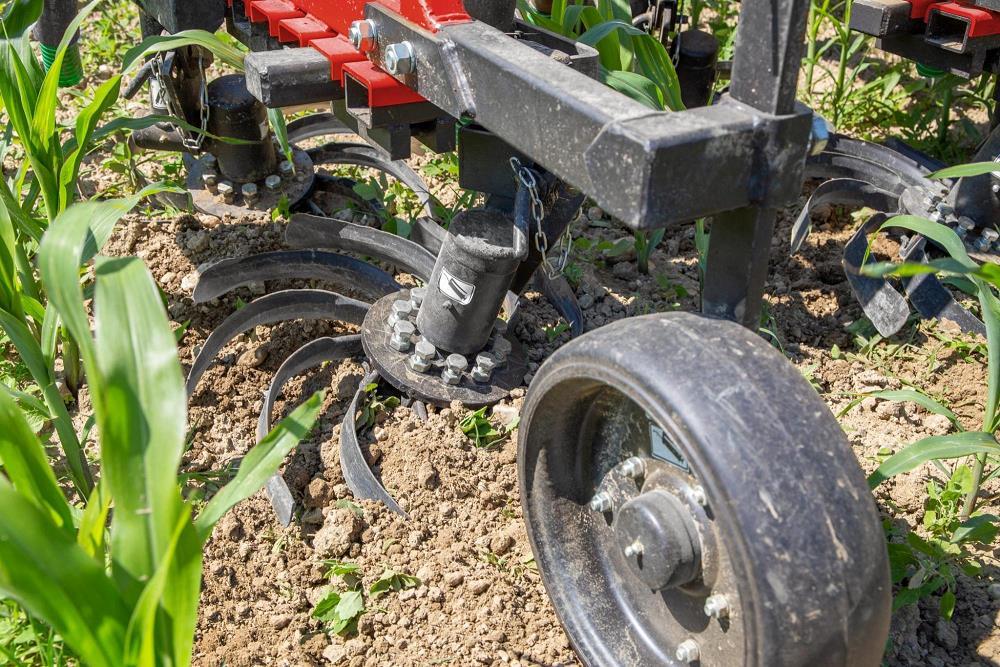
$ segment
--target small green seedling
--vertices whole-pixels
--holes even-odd
[[[371,383],[365,386],[366,400],[362,409],[362,414],[360,425],[364,428],[370,428],[374,426],[380,413],[390,411],[396,408],[400,403],[399,397],[393,396],[383,397],[377,393],[378,383]]]
[[[372,599],[376,599],[380,596],[391,591],[398,592],[402,590],[418,587],[421,583],[418,578],[407,574],[396,571],[390,568],[386,568],[382,574],[372,585],[369,589],[369,594]]]
[[[553,342],[563,333],[569,330],[571,326],[566,322],[561,320],[554,325],[544,327],[543,329],[549,342]]]
[[[341,636],[347,636],[356,633],[358,620],[365,610],[364,600],[361,590],[351,590],[341,593],[332,590],[316,605],[311,616],[325,623],[329,631]]]
[[[474,441],[476,447],[488,448],[506,439],[517,426],[518,420],[504,427],[498,428],[492,424],[486,416],[487,407],[485,406],[475,411],[470,413],[460,421],[460,427],[464,434]]]

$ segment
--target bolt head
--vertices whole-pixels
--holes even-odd
[[[470,375],[475,382],[484,384],[490,382],[492,374],[491,372],[476,366],[470,371]]]
[[[634,542],[626,546],[623,551],[624,555],[629,558],[635,557],[643,553],[644,547],[642,543],[637,539]]]
[[[487,353],[480,353],[475,360],[475,364],[476,368],[489,372],[493,370],[496,366],[496,361],[494,357]]]
[[[421,305],[426,296],[426,287],[418,287],[410,289],[410,303],[416,310]]]
[[[412,322],[405,320],[401,320],[396,322],[393,328],[394,334],[401,336],[411,336],[415,334],[416,328]]]
[[[463,373],[468,367],[468,361],[465,356],[458,354],[450,354],[445,360],[446,368],[455,373]]]
[[[409,317],[413,310],[410,300],[397,299],[392,303],[391,310],[392,314],[401,319],[405,319]]]
[[[695,487],[691,490],[691,497],[694,502],[701,506],[706,506],[708,502],[706,493],[703,487],[699,485]]]
[[[621,468],[623,474],[628,477],[634,479],[641,477],[645,474],[645,461],[640,457],[634,456],[623,462]]]
[[[729,613],[729,602],[725,595],[717,594],[712,594],[706,600],[704,606],[704,612],[706,616],[717,619],[728,617]]]
[[[961,228],[967,231],[971,231],[975,229],[976,225],[975,221],[970,218],[966,216],[962,216],[958,218],[957,225]]]
[[[235,190],[233,184],[229,181],[224,180],[219,182],[218,183],[218,191],[222,196],[230,195],[234,194]]]
[[[276,190],[280,188],[281,184],[281,177],[276,174],[271,174],[265,178],[264,182],[266,187],[270,190]]]
[[[348,38],[354,48],[362,52],[366,53],[375,49],[377,42],[377,29],[375,23],[368,19],[355,21],[351,25],[348,32]]]
[[[606,492],[599,492],[593,496],[589,504],[589,506],[592,511],[604,513],[610,511],[613,505],[610,495]]]
[[[248,198],[256,198],[258,195],[258,188],[256,184],[252,183],[247,183],[242,185],[241,190],[243,197]]]
[[[412,46],[408,41],[389,45],[385,50],[384,55],[384,63],[387,71],[394,76],[402,76],[412,73],[415,69],[415,56]]]
[[[436,347],[427,340],[419,340],[415,346],[415,356],[429,363],[435,356],[437,352]]]
[[[217,185],[218,181],[218,175],[214,172],[209,172],[207,171],[202,174],[202,181],[205,186],[209,188],[212,188]]]
[[[675,658],[679,661],[690,664],[699,660],[700,654],[698,643],[691,639],[687,639],[680,643],[677,648],[675,654]]]
[[[424,359],[419,356],[419,351],[408,358],[407,363],[410,369],[416,372],[423,373],[427,372],[430,368],[431,364],[430,360]],[[419,348],[419,343],[416,344]]]
[[[412,343],[409,336],[395,333],[390,337],[389,346],[399,352],[407,352],[412,348]]]
[[[512,344],[506,338],[500,337],[495,340],[491,350],[492,354],[499,364],[506,360],[507,355],[512,351]]]
[[[810,151],[810,155],[814,156],[818,155],[824,151],[829,141],[830,133],[830,128],[825,118],[814,112],[812,119]]]
[[[289,160],[284,160],[279,163],[279,174],[283,177],[287,177],[291,175],[293,171],[293,165]]]

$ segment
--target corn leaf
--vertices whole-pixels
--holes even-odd
[[[239,502],[257,492],[282,464],[287,454],[313,428],[324,398],[323,392],[317,392],[273,428],[271,432],[244,457],[235,478],[216,494],[202,511],[195,521],[199,534],[203,540],[207,540],[219,519]]]
[[[1000,446],[991,434],[979,431],[970,431],[961,433],[929,437],[910,444],[884,461],[868,478],[869,488],[874,488],[892,476],[909,471],[928,461],[942,459],[952,459],[974,454],[1000,453]]]
[[[912,402],[922,407],[929,412],[944,416],[959,430],[963,430],[956,414],[939,402],[922,392],[915,390],[885,390],[867,393],[853,400],[842,410],[838,413],[838,417],[842,416],[861,403],[865,398],[872,397],[886,400]]]
[[[68,536],[51,521],[50,515],[22,496],[0,476],[0,577],[0,594],[13,598],[25,608],[51,626],[89,667],[120,667],[128,612],[119,593],[105,574],[104,565],[91,558]]]
[[[244,53],[238,49],[222,41],[212,33],[202,30],[185,30],[172,35],[160,36],[147,38],[140,44],[128,50],[123,59],[122,74],[127,73],[142,65],[145,56],[161,52],[174,50],[186,46],[194,45],[206,48],[226,64],[241,71],[244,69]]]
[[[91,102],[78,112],[75,133],[76,145],[67,156],[60,172],[60,208],[66,208],[73,200],[73,189],[76,183],[82,162],[101,116],[118,100],[121,82],[121,75],[115,75],[98,87]]]
[[[71,539],[75,531],[69,506],[58,484],[41,443],[32,431],[18,406],[7,393],[0,391],[0,462],[7,477],[21,496],[32,503],[41,510],[49,513],[51,522]]]
[[[928,175],[929,179],[942,179],[957,178],[975,176],[992,173],[1000,171],[1000,166],[995,162],[989,161],[987,162],[977,162],[958,165],[941,169]]]
[[[43,7],[43,0],[14,0],[8,3],[2,19],[2,29],[4,37],[8,39],[21,36],[25,32],[37,21],[41,14]]]
[[[110,509],[111,497],[106,485],[103,481],[97,484],[88,501],[80,520],[77,532],[77,543],[87,554],[103,563],[105,554],[105,537],[107,520]]]

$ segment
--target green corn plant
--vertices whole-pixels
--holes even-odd
[[[78,344],[87,375],[99,440],[101,480],[82,508],[71,505],[58,484],[43,447],[14,400],[0,391],[0,592],[52,628],[83,664],[98,667],[126,665],[188,665],[191,658],[201,582],[202,548],[217,521],[237,503],[259,490],[315,422],[324,397],[320,392],[298,407],[244,457],[235,476],[195,516],[193,506],[182,497],[178,476],[186,430],[186,393],[173,335],[155,283],[139,259],[99,257],[94,261],[95,282],[92,296],[93,334],[77,270],[97,232],[93,221],[122,215],[122,206],[113,202],[76,204],[59,215],[43,239],[38,256],[40,275],[55,310]]]

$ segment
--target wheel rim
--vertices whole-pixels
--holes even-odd
[[[534,467],[535,491],[526,495],[525,514],[539,566],[559,614],[579,654],[588,664],[742,664],[748,652],[747,619],[730,553],[702,481],[684,455],[685,432],[667,419],[655,419],[641,397],[629,398],[623,390],[577,367],[572,378],[552,383],[533,410],[544,417],[539,449],[530,454],[525,466]],[[655,514],[650,507],[665,509],[659,521],[687,524],[667,536],[643,529],[643,520],[627,520],[630,514]],[[697,553],[693,559],[669,558],[672,552],[690,546]],[[567,554],[586,568],[565,567]],[[601,512],[602,499],[610,499],[611,509]],[[684,535],[694,532],[693,544],[684,545]],[[630,466],[644,469],[638,475]]]

